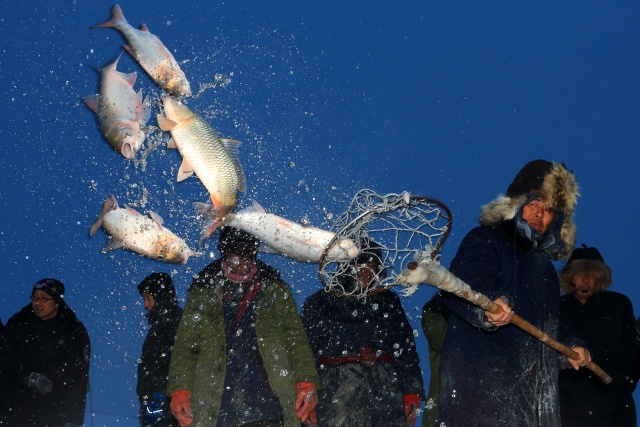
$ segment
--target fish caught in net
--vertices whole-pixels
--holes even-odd
[[[332,228],[336,235],[326,248],[331,248],[335,242],[348,239],[358,247],[358,256],[349,261],[331,261],[325,252],[321,258],[318,269],[318,273],[325,290],[341,295],[356,297],[364,297],[391,287],[395,284],[395,279],[414,258],[415,253],[426,250],[437,256],[452,227],[452,216],[448,207],[438,200],[427,197],[411,195],[408,193],[380,195],[369,189],[364,189],[356,193],[347,211],[338,216]]]

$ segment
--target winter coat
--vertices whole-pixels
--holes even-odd
[[[412,329],[397,294],[389,290],[364,298],[348,298],[320,290],[309,297],[302,306],[301,315],[315,358],[322,384],[317,409],[318,426],[406,426],[403,399],[404,394],[417,394],[424,400],[423,380]],[[335,357],[360,355],[363,347],[368,347],[377,355],[387,355],[393,358],[391,363],[378,361],[370,367],[358,362],[331,365],[321,363],[324,356]]]
[[[138,366],[138,378],[136,390],[139,399],[141,410],[141,419],[144,420],[144,412],[148,403],[152,401],[154,392],[166,393],[169,370],[169,365],[174,343],[183,310],[177,305],[177,301],[173,299],[166,301],[161,298],[154,298],[154,306],[147,316],[150,326],[143,344],[140,362]],[[166,402],[162,425],[173,426],[178,424],[172,417],[169,408],[169,402]]]
[[[217,424],[226,372],[226,343],[223,304],[220,284],[225,279],[220,270],[220,260],[216,260],[201,271],[188,291],[187,301],[178,331],[170,365],[168,391],[169,395],[177,390],[188,390],[192,392],[193,427],[211,427]],[[276,271],[258,260],[262,288],[255,298],[255,328],[259,345],[259,351],[271,386],[279,401],[284,413],[284,426],[289,427],[299,427],[300,423],[296,416],[296,383],[303,381],[313,382],[319,389],[320,384],[307,338],[299,317],[296,304],[288,285],[279,279]]]
[[[58,307],[58,314],[51,319],[42,320],[35,316],[30,303],[9,319],[3,333],[6,344],[6,357],[1,358],[8,363],[3,368],[11,385],[7,401],[0,403],[0,425],[15,426],[59,427],[68,422],[79,425],[83,425],[88,381],[90,354],[90,342],[86,329],[66,303],[62,302]],[[26,386],[28,375],[33,372],[45,375],[53,383],[52,390],[43,396],[35,387]]]
[[[441,396],[437,421],[449,427],[466,426],[473,420],[473,426],[551,427],[560,425],[558,386],[557,380],[562,360],[567,358],[513,325],[497,328],[487,322],[483,309],[446,292],[444,297],[451,313],[442,352],[441,379]],[[582,344],[579,340],[571,336],[567,327],[561,328],[559,321],[560,290],[557,274],[546,252],[540,249],[535,249],[519,236],[512,221],[508,221],[497,227],[482,226],[471,230],[463,240],[450,268],[455,275],[492,300],[505,295],[511,302],[514,312],[550,336],[568,346]]]
[[[586,369],[561,371],[559,378],[560,392],[560,403],[563,427],[608,427],[636,427],[636,411],[632,394],[640,374],[640,350],[635,341],[635,318],[631,302],[626,296],[615,292],[606,291],[593,294],[585,304],[581,304],[573,294],[564,295],[561,300],[560,309],[560,319],[574,330],[576,334],[585,340],[591,351],[593,361],[612,377],[612,382],[608,386]]]

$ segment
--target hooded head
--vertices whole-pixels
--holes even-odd
[[[233,227],[225,226],[221,228],[218,245],[218,250],[223,258],[228,254],[233,253],[255,259],[260,241],[253,236],[243,231]]]
[[[521,216],[523,206],[535,198],[541,198],[546,204],[548,209],[552,209],[555,213],[555,218],[546,233],[550,235],[550,240],[554,242],[552,252],[561,257],[566,257],[571,251],[575,245],[575,225],[573,221],[574,210],[579,196],[578,186],[575,179],[575,175],[562,164],[543,160],[535,160],[528,163],[518,172],[513,181],[509,186],[505,195],[500,195],[497,199],[482,207],[481,214],[479,219],[481,226],[496,227],[507,221],[516,220]]]
[[[141,295],[145,292],[147,292],[153,296],[154,307],[156,305],[161,306],[159,307],[170,305],[177,305],[177,299],[172,279],[167,273],[161,272],[153,273],[148,276],[138,285],[137,290]]]
[[[594,247],[587,247],[584,243],[581,248],[577,248],[572,252],[571,256],[559,273],[559,277],[562,289],[565,294],[576,293],[576,285],[573,278],[577,275],[593,276],[594,280],[593,288],[591,294],[601,292],[610,287],[612,282],[612,275],[610,267],[606,265],[599,251]]]
[[[61,305],[63,302],[63,297],[65,290],[64,284],[56,279],[50,278],[46,278],[38,281],[33,287],[32,291],[32,295],[36,290],[40,290],[46,293],[51,296],[57,305]]]
[[[359,255],[351,262],[356,266],[368,265],[373,267],[375,273],[378,278],[383,279],[386,277],[386,268],[384,264],[382,250],[381,246],[376,242],[366,237],[361,239],[360,244],[361,249]]]

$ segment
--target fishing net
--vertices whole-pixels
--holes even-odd
[[[318,267],[318,273],[325,290],[341,295],[356,297],[364,297],[394,286],[396,278],[414,258],[415,254],[424,251],[429,251],[433,257],[439,256],[439,252],[450,231],[452,223],[452,216],[448,207],[438,200],[422,196],[415,196],[408,193],[380,195],[369,189],[364,189],[356,193],[348,209],[337,218],[331,230],[336,234],[324,252]],[[327,255],[328,250],[343,239],[348,239],[356,245],[360,254],[349,262],[332,261]],[[373,260],[380,263],[372,271],[374,278],[366,283],[358,282],[358,268]]]

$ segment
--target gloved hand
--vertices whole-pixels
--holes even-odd
[[[178,390],[172,393],[171,398],[170,408],[173,415],[179,423],[181,427],[188,427],[193,421],[193,414],[191,408],[191,398],[192,394],[190,390]]]
[[[168,398],[164,393],[160,392],[154,392],[152,397],[152,401],[148,404],[145,410],[145,418],[148,424],[152,426],[159,426],[164,416],[164,411]]]
[[[51,392],[53,386],[53,382],[44,375],[36,372],[32,372],[27,376],[26,383],[27,387],[35,387],[40,393],[44,395]]]
[[[404,397],[404,408],[406,419],[407,424],[412,427],[414,426],[421,406],[420,402],[420,398],[418,394],[405,394]]]
[[[296,386],[296,408],[297,412],[296,415],[302,423],[306,423],[308,419],[313,423],[318,423],[315,419],[315,408],[318,402],[318,400],[315,383],[307,382],[298,382]]]

